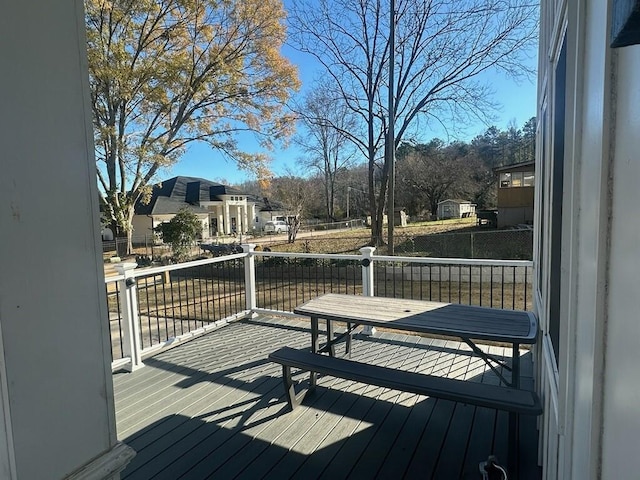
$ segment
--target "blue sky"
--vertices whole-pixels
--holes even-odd
[[[162,174],[163,179],[178,175],[200,177],[223,183],[235,184],[252,179],[249,173],[239,170],[233,162],[227,159],[220,153],[203,144],[193,144],[179,162]],[[504,130],[513,119],[520,128],[530,118],[536,114],[536,89],[535,80],[523,80],[517,83],[501,74],[487,74],[485,80],[490,83],[496,94],[493,99],[502,106],[496,114],[497,120],[492,124]],[[301,94],[311,84],[319,69],[313,58],[285,46],[282,53],[298,66],[299,76],[302,82]],[[284,173],[288,168],[297,173],[296,160],[301,154],[293,144],[287,148],[281,148],[267,153],[272,157],[271,169],[276,176]],[[265,152],[249,133],[237,136],[240,147],[247,152]],[[462,140],[467,140],[484,131],[488,127],[480,123],[468,127]],[[425,134],[424,142],[436,137],[452,141],[456,138],[447,138],[443,131],[434,130],[432,134]],[[530,66],[535,68],[538,60],[533,56]]]

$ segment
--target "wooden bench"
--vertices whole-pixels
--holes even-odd
[[[305,371],[309,371],[377,386],[479,406],[521,414],[538,415],[542,413],[541,403],[535,392],[508,387],[485,384],[400,370],[358,362],[352,360],[323,355],[304,350],[298,350],[283,346],[269,355],[268,359],[283,366],[283,378],[288,404],[292,410],[299,405],[308,391],[313,389],[313,383],[308,389],[296,394],[291,373],[292,367]]]

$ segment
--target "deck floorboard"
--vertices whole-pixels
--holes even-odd
[[[505,413],[320,375],[317,389],[293,412],[288,411],[282,384],[281,367],[266,360],[268,353],[283,346],[307,349],[310,345],[309,321],[289,318],[260,317],[231,324],[145,360],[145,367],[135,372],[113,374],[118,437],[138,452],[121,477],[130,480],[167,479],[324,479],[328,480],[382,478],[432,479],[479,478],[478,463],[494,453],[506,464],[507,417]],[[498,383],[497,377],[461,341],[415,336],[401,332],[379,332],[373,337],[355,334],[351,357],[357,361],[478,382]],[[520,439],[520,479],[538,480],[536,419],[522,416]],[[523,349],[524,383],[531,388],[533,383],[530,354]],[[497,356],[509,356],[509,348],[482,346]],[[336,345],[337,355],[344,355],[344,345]],[[300,374],[294,377],[304,384],[308,375]]]

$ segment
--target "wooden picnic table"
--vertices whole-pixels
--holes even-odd
[[[393,329],[423,334],[434,334],[461,338],[495,372],[507,389],[520,390],[520,344],[533,344],[537,341],[538,325],[536,316],[531,312],[427,301],[339,294],[325,294],[306,302],[294,309],[294,313],[311,317],[311,354],[329,353],[332,358],[335,354],[335,344],[346,336],[347,351],[350,352],[352,330],[359,325]],[[511,364],[484,351],[475,344],[477,340],[512,344]],[[517,448],[518,414],[512,409],[509,414],[509,444]],[[322,349],[319,344],[319,319],[325,319],[327,340]],[[347,323],[347,332],[334,338],[333,321]],[[314,388],[316,383],[316,372],[310,371],[310,388]],[[317,362],[318,368],[322,365],[324,373],[333,369],[326,362]],[[511,372],[510,378],[506,379],[499,367]],[[389,372],[378,370],[381,375],[390,378]],[[477,388],[470,384],[468,388],[471,400],[471,392]],[[510,455],[510,461],[516,461],[517,455]],[[343,361],[341,368],[350,368]],[[505,390],[505,397],[509,397],[509,392]]]
[[[499,376],[504,383],[515,388],[519,388],[519,348],[521,344],[534,344],[537,338],[538,326],[537,319],[533,313],[519,310],[507,310],[467,305],[427,301],[339,294],[325,294],[311,300],[294,309],[294,313],[311,317],[312,343],[312,352],[319,352],[319,319],[327,320],[327,343],[324,349],[334,355],[334,343],[332,322],[336,321],[348,323],[348,335],[356,325],[368,325],[373,327],[394,329],[422,334],[433,334],[457,337],[466,342]],[[508,343],[512,345],[512,363],[511,367],[480,350],[475,344],[474,340]],[[498,370],[493,367],[492,363],[497,363],[513,372],[510,381],[506,380]]]

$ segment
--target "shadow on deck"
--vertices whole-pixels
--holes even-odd
[[[292,413],[287,409],[279,366],[266,361],[267,354],[281,346],[308,347],[310,342],[309,324],[302,320],[264,318],[241,321],[145,360],[146,367],[134,373],[114,375],[118,437],[139,452],[122,475],[123,479],[234,479],[343,478],[366,479],[482,479],[478,464],[493,453],[506,465],[508,417],[506,413],[371,386],[329,377],[320,377],[317,391]],[[355,360],[475,381],[497,383],[497,378],[463,343],[396,333],[382,333],[373,338],[357,335],[352,348]],[[541,473],[537,463],[536,418],[522,416],[520,432],[520,479],[541,479]],[[523,351],[523,384],[532,389],[530,353]],[[509,348],[485,347],[498,355],[509,356]]]

